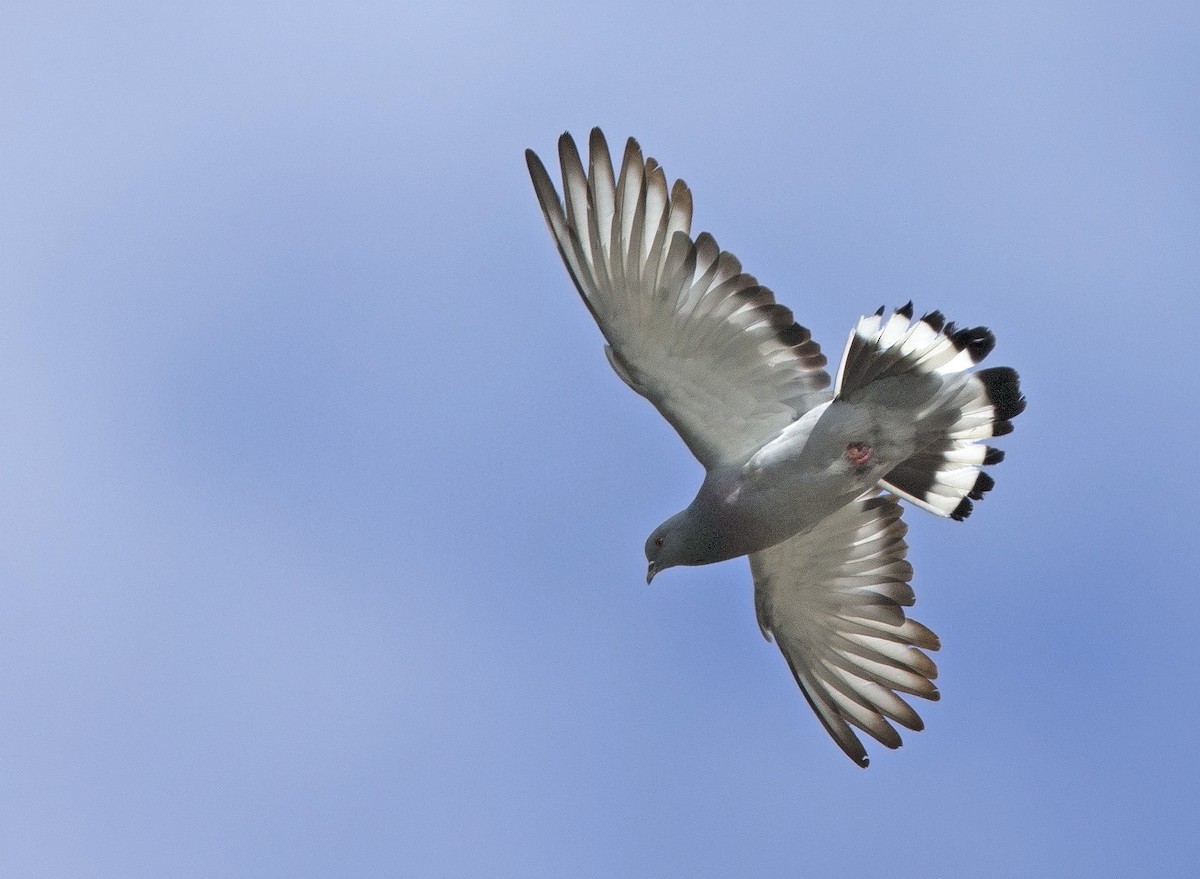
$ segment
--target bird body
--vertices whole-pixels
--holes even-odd
[[[838,418],[821,418],[834,404],[824,403],[804,414],[773,439],[762,446],[746,462],[709,470],[695,498],[686,510],[688,527],[708,536],[703,545],[712,549],[707,552],[672,553],[657,563],[658,570],[678,564],[689,565],[708,564],[755,552],[806,530],[868,488],[875,481],[846,460],[843,451],[851,440],[840,442],[840,435],[863,435],[856,427],[866,421],[863,412],[834,410],[834,416],[849,415],[848,424],[837,424]],[[652,535],[652,540],[668,532],[680,532],[678,524],[668,527],[669,520]]]
[[[892,723],[921,730],[921,719],[898,693],[937,699],[936,668],[923,650],[937,650],[937,636],[903,613],[914,601],[899,498],[940,516],[962,520],[994,482],[982,468],[1000,462],[1003,453],[980,442],[1007,432],[1025,405],[1015,371],[1002,367],[971,371],[996,342],[987,328],[956,328],[935,311],[915,320],[911,305],[861,318],[850,335],[832,389],[824,354],[786,308],[707,233],[690,236],[692,194],[681,180],[668,189],[662,168],[630,138],[617,175],[601,131],[593,129],[587,171],[569,134],[559,138],[564,197],[561,201],[541,160],[531,151],[525,152],[535,192],[568,271],[606,340],[605,352],[617,376],[655,405],[705,467],[706,477],[690,505],[658,526],[646,541],[647,581],[671,566],[708,564],[746,555],[750,562],[758,621],[765,637],[776,641],[803,693],[835,741],[858,765],[867,766],[867,755],[852,726],[894,749],[901,741]]]

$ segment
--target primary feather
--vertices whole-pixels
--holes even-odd
[[[571,277],[606,338],[610,362],[623,380],[655,405],[706,468],[745,458],[808,408],[829,398],[826,360],[811,336],[772,295],[708,234],[690,237],[692,200],[686,184],[677,180],[668,193],[665,175],[653,158],[646,162],[635,139],[627,142],[619,177],[614,179],[608,148],[598,128],[591,135],[590,173],[586,173],[573,140],[565,133],[558,143],[566,198],[564,208],[542,162],[531,150],[525,153],[536,194]]]

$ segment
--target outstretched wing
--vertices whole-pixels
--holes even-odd
[[[529,149],[525,154],[537,197],[567,268],[608,343],[605,350],[614,369],[628,385],[651,401],[706,468],[744,459],[797,417],[830,397],[826,361],[808,330],[796,323],[790,310],[783,306],[705,232],[693,240],[690,234],[692,199],[684,181],[676,181],[669,194],[665,174],[654,159],[644,160],[636,140],[628,140],[619,175],[615,177],[607,144],[599,129],[592,129],[588,172],[569,133],[561,135],[559,146],[566,210],[541,160]]]
[[[809,703],[838,745],[860,766],[868,765],[867,753],[851,726],[858,727],[891,749],[902,742],[890,720],[915,731],[924,728],[920,717],[896,692],[937,700],[936,666],[920,649],[937,650],[940,642],[928,628],[906,617],[903,608],[915,602],[909,582],[913,568],[904,558],[907,546],[899,501],[889,494],[857,499],[806,532],[749,556],[754,582],[758,620],[765,636],[776,641]]]

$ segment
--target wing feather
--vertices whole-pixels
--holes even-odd
[[[912,567],[904,558],[907,548],[900,504],[893,495],[878,495],[858,499],[822,521],[813,529],[750,556],[759,622],[765,636],[776,641],[804,695],[834,740],[858,765],[867,766],[867,752],[852,727],[857,727],[891,749],[902,744],[893,722],[915,731],[924,728],[919,716],[898,693],[936,700],[936,665],[922,650],[938,650],[939,640],[927,628],[905,616],[903,608],[913,604]]]
[[[619,172],[614,173],[609,147],[599,128],[590,132],[587,170],[573,139],[566,133],[558,141],[563,188],[561,200],[541,160],[530,150],[526,156],[534,190],[569,274],[605,337],[609,362],[625,382],[652,402],[679,433],[696,457],[709,469],[745,459],[803,413],[831,398],[825,356],[787,309],[707,233],[691,238],[692,196],[681,179],[669,186],[665,172],[655,159],[644,159],[636,140],[627,141]]]

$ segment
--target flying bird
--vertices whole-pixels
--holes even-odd
[[[900,694],[937,700],[936,667],[926,653],[940,648],[936,634],[904,613],[914,602],[900,499],[936,515],[962,521],[995,482],[982,468],[1001,462],[1004,453],[982,441],[1011,432],[1011,420],[1026,407],[1015,370],[1005,367],[973,369],[995,347],[994,335],[985,327],[958,328],[935,310],[915,320],[912,304],[862,317],[850,334],[832,384],[825,357],[807,329],[706,232],[691,237],[692,195],[682,179],[669,186],[664,171],[631,137],[616,175],[606,140],[598,128],[591,131],[587,169],[569,132],[558,141],[564,196],[562,201],[543,163],[531,149],[525,153],[536,196],[569,274],[604,336],[607,359],[620,378],[657,408],[707,471],[691,505],[656,527],[645,543],[648,583],[665,569],[749,557],[758,623],[765,637],[778,645],[799,687],[827,731],[850,758],[863,768],[870,762],[855,727],[892,749],[902,744],[896,725],[920,731],[924,722]]]

